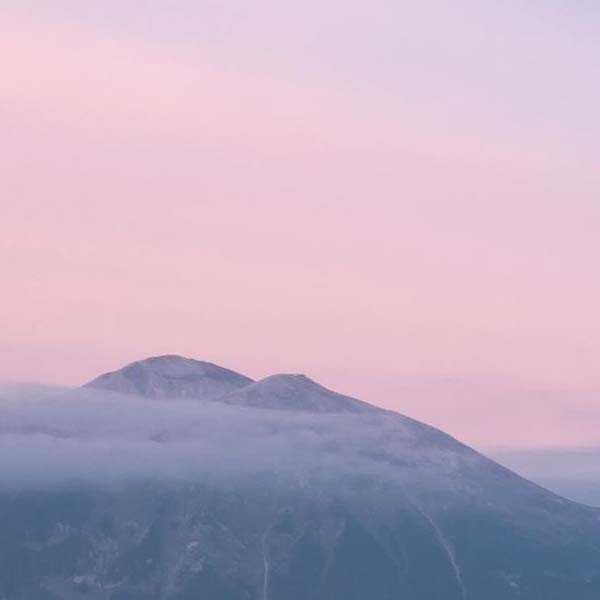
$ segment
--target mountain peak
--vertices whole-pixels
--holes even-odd
[[[101,375],[83,387],[126,394],[131,394],[153,399],[191,398],[256,408],[317,413],[361,413],[381,410],[359,400],[329,390],[303,374],[297,373],[285,373],[273,375],[257,381],[215,364],[175,355],[164,355],[151,357],[131,363],[118,370]]]
[[[133,394],[155,399],[178,398],[198,398],[204,400],[211,400],[252,383],[252,379],[228,369],[219,366],[215,364],[175,355],[164,355],[151,357],[131,363],[118,370],[101,375],[83,387],[129,394]]]
[[[303,374],[276,374],[255,382],[226,395],[218,400],[224,403],[258,408],[319,413],[361,413],[379,410],[375,407],[359,400],[340,394],[326,388]]]

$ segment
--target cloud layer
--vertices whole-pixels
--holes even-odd
[[[112,486],[138,481],[231,482],[250,481],[261,474],[269,473],[298,482],[315,477],[331,481],[338,478],[385,475],[391,482],[410,475],[410,468],[403,474],[402,465],[422,464],[424,469],[436,467],[441,474],[451,470],[462,451],[460,446],[449,451],[446,436],[400,418],[391,418],[384,413],[365,416],[307,414],[244,408],[197,401],[151,401],[135,397],[84,390],[14,386],[5,386],[1,394],[0,411],[0,478],[3,488],[41,487],[77,483]]]

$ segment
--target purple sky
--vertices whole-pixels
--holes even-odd
[[[597,3],[468,1],[258,2],[99,0],[6,0],[0,9],[1,253],[0,378],[74,384],[126,362],[152,354],[177,353],[217,362],[257,377],[277,371],[304,371],[330,386],[432,422],[472,442],[491,444],[593,444],[600,429],[600,288],[597,261],[600,251],[600,94]]]

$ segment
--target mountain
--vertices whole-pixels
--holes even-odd
[[[199,398],[210,400],[252,383],[252,379],[228,369],[213,364],[175,355],[165,355],[134,362],[116,371],[104,374],[85,385],[93,389],[136,395],[153,399],[184,398]]]
[[[439,430],[399,414],[333,392],[301,375],[277,375],[255,382],[216,366],[172,356],[133,363],[144,372],[143,383],[126,368],[93,381],[94,402],[68,404],[60,414],[33,412],[26,422],[35,435],[11,442],[13,457],[21,444],[46,444],[34,452],[38,463],[59,446],[58,461],[67,461],[67,450],[75,448],[82,458],[75,481],[35,484],[20,489],[0,486],[0,598],[15,600],[487,600],[597,600],[600,596],[600,511],[565,500],[516,475]],[[104,389],[121,392],[146,390],[148,401],[122,395],[105,410],[97,396]],[[43,441],[31,421],[40,418],[49,430],[61,430],[61,437]],[[123,404],[119,429],[105,419]],[[144,434],[146,423],[163,427],[161,438]],[[103,466],[122,476],[108,484]],[[213,384],[224,373],[223,395]],[[207,402],[177,402],[194,396]],[[129,403],[135,410],[129,425]],[[68,461],[70,475],[76,467]]]

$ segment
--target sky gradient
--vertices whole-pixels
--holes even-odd
[[[597,3],[457,1],[391,2],[258,2],[90,0],[5,1],[0,9],[0,113],[2,185],[0,200],[1,307],[0,316],[0,378],[76,385],[126,362],[154,354],[177,353],[219,363],[257,377],[280,371],[306,372],[330,387],[429,421],[473,443],[493,445],[593,445],[600,442],[600,284],[597,275],[600,214],[600,95]]]

